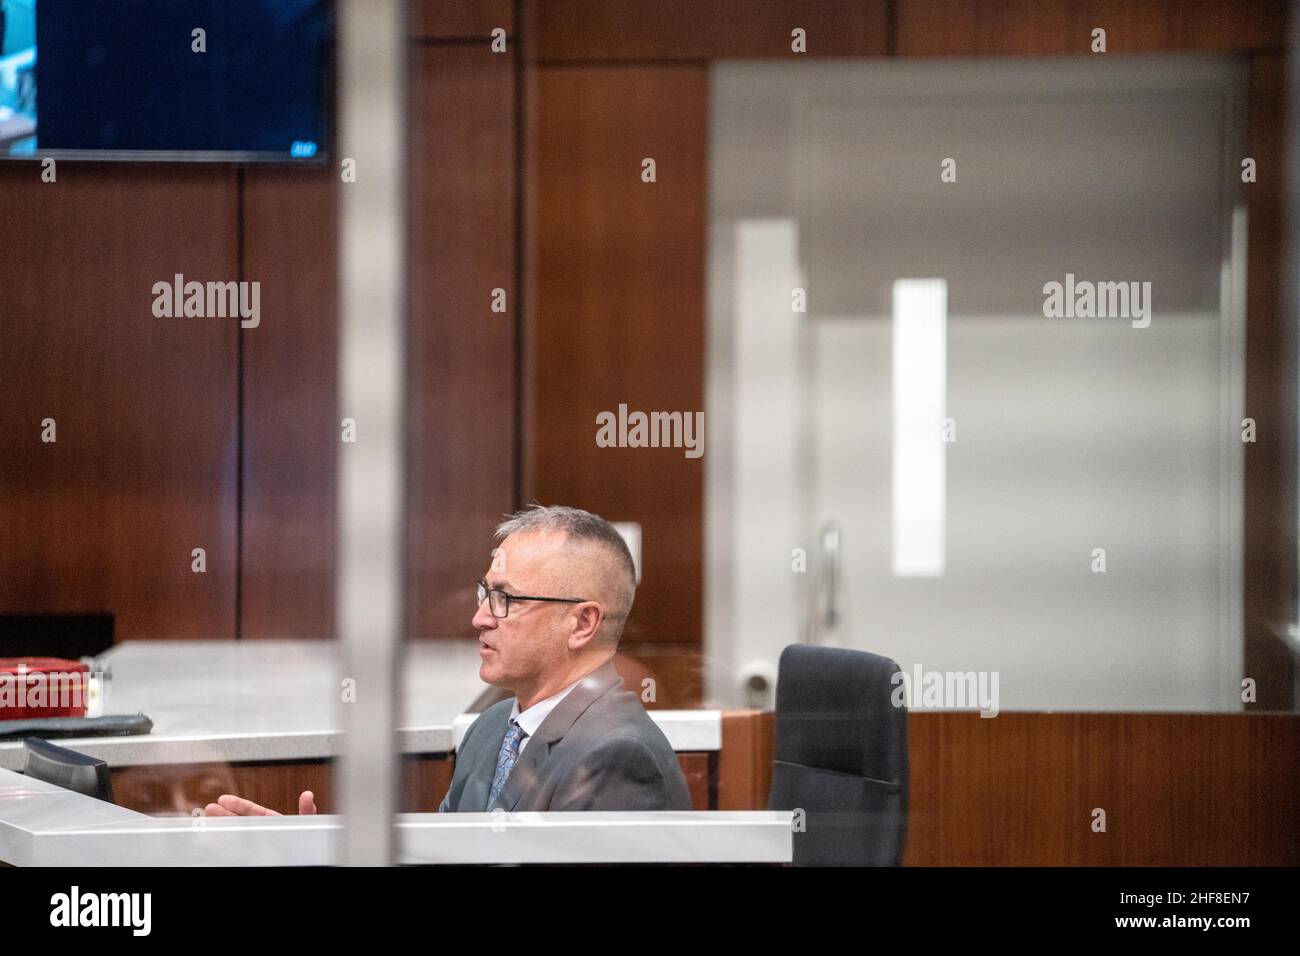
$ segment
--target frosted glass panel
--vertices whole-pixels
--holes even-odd
[[[1226,174],[1234,161],[1236,76],[1230,63],[1173,57],[1166,62],[911,63],[726,64],[715,67],[713,103],[710,408],[726,452],[709,464],[709,642],[725,673],[755,672],[793,641],[810,640],[887,654],[907,671],[997,674],[1001,710],[1237,710],[1242,651],[1240,627],[1240,360],[1241,318],[1230,287],[1243,265],[1231,258],[1233,219]],[[1093,297],[1094,310],[1051,311],[1051,284]],[[779,255],[744,230],[783,222]],[[789,309],[794,285],[806,289],[806,312]],[[806,552],[807,571],[792,571],[789,554]],[[827,526],[839,531],[833,555],[822,544]],[[738,688],[715,687],[717,698],[737,700]]]

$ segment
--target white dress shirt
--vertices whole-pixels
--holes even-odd
[[[520,714],[517,696],[512,706],[511,719],[517,721],[525,734],[519,745],[519,754],[521,755],[531,739],[548,715],[573,688],[584,678],[580,678],[553,695],[536,703]]]

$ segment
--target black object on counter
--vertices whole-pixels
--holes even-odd
[[[153,726],[151,719],[139,711],[136,715],[107,715],[96,717],[57,717],[0,721],[0,741],[19,739],[28,737],[53,738],[141,735],[150,733]]]
[[[23,741],[26,757],[24,775],[111,803],[114,799],[108,765],[105,761],[58,746],[34,737],[29,737]]]

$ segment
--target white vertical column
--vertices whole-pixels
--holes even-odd
[[[942,279],[902,279],[894,281],[892,325],[893,380],[892,495],[892,571],[895,576],[942,576],[945,569],[946,536],[945,531],[946,475],[942,423],[946,413],[946,281]]]
[[[354,865],[384,865],[393,862],[397,777],[394,731],[396,704],[396,662],[404,627],[404,522],[405,176],[405,0],[370,0],[339,3],[338,160],[355,159],[356,181],[340,184],[340,345],[339,418],[356,421],[356,443],[341,443],[338,461],[338,533],[336,619],[342,678],[355,680],[355,702],[339,704],[346,740],[335,773],[335,786],[346,825],[341,834],[339,862]]]
[[[732,586],[729,608],[733,686],[727,690],[743,706],[770,706],[770,696],[748,694],[749,680],[764,678],[770,695],[775,685],[775,664],[783,647],[802,638],[798,587],[805,576],[791,573],[791,549],[812,546],[800,521],[811,484],[799,480],[804,463],[791,454],[799,438],[800,402],[799,332],[806,315],[792,311],[792,289],[804,286],[798,267],[798,229],[793,219],[740,220],[734,227],[734,314],[733,337],[735,380],[730,489],[736,517],[731,553],[727,557]]]

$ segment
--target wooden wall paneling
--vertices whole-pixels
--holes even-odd
[[[320,813],[331,812],[332,764],[322,761],[235,763],[211,762],[189,764],[145,765],[112,768],[111,773],[115,802],[119,805],[143,813],[163,815],[191,814],[224,794],[236,794],[284,814],[297,814],[299,793],[311,789]]]
[[[1284,0],[999,0],[897,0],[897,51],[899,55],[1014,55],[1091,53],[1093,28],[1106,29],[1107,55],[1173,51],[1226,52],[1281,48],[1284,39],[1286,6]]]
[[[1295,317],[1283,293],[1285,222],[1284,86],[1285,62],[1280,54],[1264,54],[1251,58],[1247,154],[1257,160],[1258,182],[1244,185],[1248,215],[1245,416],[1256,419],[1257,440],[1244,446],[1243,628],[1245,649],[1245,676],[1257,680],[1257,699],[1250,709],[1291,709],[1295,707],[1294,659],[1286,638],[1287,628],[1295,623],[1297,611],[1296,415],[1297,405]],[[1239,423],[1228,422],[1228,441],[1239,436]]]
[[[905,860],[907,865],[1103,865],[1186,866],[1295,865],[1300,862],[1300,714],[1072,714],[1004,713],[988,720],[975,713],[915,713],[910,716],[910,822]],[[1092,832],[1093,808],[1106,810],[1106,833]]]
[[[698,810],[716,809],[710,805],[710,763],[709,754],[704,752],[677,753],[678,761],[684,775],[691,798],[693,809]]]
[[[237,763],[209,763],[115,767],[111,772],[115,801],[120,805],[138,812],[156,814],[189,814],[225,793],[237,794],[283,814],[297,814],[299,793],[311,789],[319,813],[337,812],[332,796],[333,764],[327,760]],[[454,761],[442,755],[407,755],[403,756],[401,767],[401,800],[398,812],[435,812],[450,787]]]
[[[639,643],[624,640],[614,658],[617,669],[627,688],[641,695],[642,703],[647,710],[664,709],[691,709],[700,707],[705,695],[706,669],[708,662],[697,648],[682,644],[647,641]]]
[[[482,38],[485,47],[490,40],[492,30],[499,27],[506,30],[508,36],[514,36],[514,0],[409,0],[410,38],[424,40],[463,39]]]
[[[705,325],[705,247],[708,73],[702,65],[545,67],[532,73],[535,118],[525,161],[532,166],[525,234],[530,283],[525,303],[527,388],[524,499],[587,508],[613,521],[634,521],[642,524],[642,581],[624,641],[701,642],[703,458],[687,458],[683,448],[605,448],[596,446],[597,414],[605,410],[703,412]],[[642,159],[655,158],[657,182],[642,182]]]
[[[256,328],[241,329],[243,356],[243,453],[240,636],[244,638],[333,638],[336,492],[336,457],[341,443],[337,388],[338,306],[338,163],[319,170],[254,167],[244,172],[244,279],[261,283],[261,321]]]
[[[905,860],[906,865],[1005,865],[1220,866],[1300,864],[1300,714],[1078,714],[1004,713],[990,720],[975,713],[915,713],[910,716],[910,822]],[[295,812],[298,792],[312,789],[321,812],[332,812],[330,765],[326,760],[299,763],[223,764],[115,768],[112,775],[119,803],[142,812],[187,812],[225,792],[239,793],[282,812]],[[766,809],[774,726],[771,713],[729,712],[724,715],[723,752],[719,755],[718,809]],[[449,786],[454,762],[440,755],[407,755],[403,761],[403,812],[433,812]],[[708,807],[708,754],[678,754],[697,809]],[[1106,810],[1106,833],[1092,831],[1094,808]],[[741,789],[732,785],[744,775],[750,778]]]
[[[534,55],[546,61],[618,60],[639,61],[801,56],[791,51],[793,28],[805,29],[808,56],[873,56],[887,53],[888,7],[886,0],[659,0],[653,4],[635,0],[539,0],[534,10],[537,45]]]
[[[722,712],[722,749],[719,754],[719,810],[767,809],[774,766],[775,714],[771,711],[745,710],[730,710]]]
[[[0,613],[112,612],[117,640],[231,638],[234,628],[237,427],[236,370],[238,319],[153,316],[153,284],[182,274],[186,281],[227,281],[237,278],[236,178],[229,168],[59,162],[55,183],[42,183],[40,163],[9,163],[0,168],[0,191],[14,236],[0,264],[0,359],[4,365],[0,392]],[[41,443],[41,421],[56,419],[57,443]],[[191,571],[193,548],[206,549],[206,573]]]
[[[489,565],[495,524],[516,505],[517,326],[520,303],[515,275],[516,185],[515,57],[491,53],[486,44],[417,44],[411,50],[411,115],[408,392],[409,459],[408,463],[409,633],[414,638],[472,635],[474,585]],[[492,289],[505,289],[507,312],[492,312]]]
[[[989,4],[978,0],[897,0],[896,24],[897,54],[901,56],[938,55],[1045,54],[1088,51],[1089,29],[1081,39],[1071,36],[1070,0],[1008,0],[1004,3]]]
[[[398,812],[412,813],[423,812],[437,812],[439,805],[450,789],[454,766],[454,758],[438,755],[404,755],[401,767],[401,792]]]
[[[1278,50],[1288,45],[1289,0],[1167,0],[1163,0],[1164,17],[1169,24],[1168,33],[1172,47],[1192,51],[1215,52],[1237,52]],[[1120,5],[1120,0],[1093,0],[1093,5],[1106,12]]]

